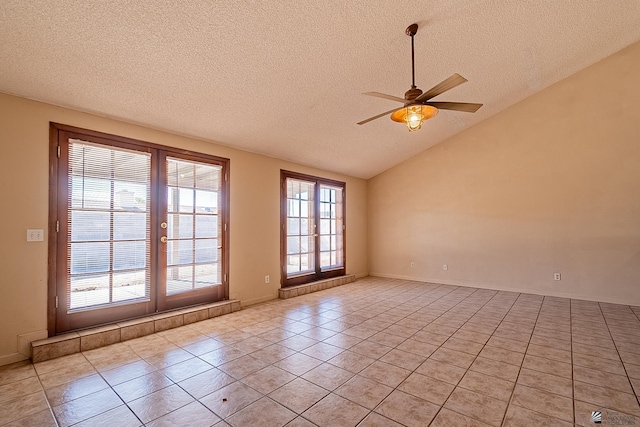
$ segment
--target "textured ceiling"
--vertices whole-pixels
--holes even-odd
[[[640,2],[636,0],[566,1],[550,0],[490,1],[446,0],[200,1],[130,0],[112,1],[64,0],[0,0],[0,91],[79,110],[90,112],[367,179],[475,124],[542,89],[635,42],[640,40]],[[415,133],[385,117],[359,127],[357,122],[400,105],[392,101],[364,96],[361,92],[378,91],[402,97],[411,84],[410,38],[404,34],[405,28],[416,21],[421,26],[416,37],[416,85],[425,91],[457,71],[470,81],[438,97],[433,101],[479,102],[485,104],[476,114],[442,111]]]

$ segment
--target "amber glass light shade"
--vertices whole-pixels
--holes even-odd
[[[438,113],[438,109],[434,107],[426,105],[410,105],[395,111],[391,115],[391,119],[396,122],[405,123],[409,130],[410,131],[414,131],[420,129],[423,121],[432,118]]]

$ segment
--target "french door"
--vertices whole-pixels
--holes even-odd
[[[228,298],[227,258],[226,253],[228,214],[228,160],[210,156],[176,151],[167,147],[65,126],[52,124],[52,136],[50,234],[50,287],[49,330],[58,333],[141,316],[185,306]]]
[[[281,265],[282,269],[281,282],[282,286],[291,286],[331,277],[345,275],[346,252],[345,247],[346,219],[345,215],[346,183],[287,171],[281,171]]]

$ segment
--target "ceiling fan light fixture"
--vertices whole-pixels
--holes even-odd
[[[396,111],[391,114],[391,120],[401,123],[404,123],[410,131],[415,131],[421,128],[423,121],[427,120],[437,115],[438,109],[434,107],[426,105],[409,105]]]

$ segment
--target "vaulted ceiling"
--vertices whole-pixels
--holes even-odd
[[[515,1],[443,0],[205,1],[168,1],[0,0],[0,91],[7,93],[135,123],[362,178],[370,178],[560,80],[633,43],[640,40],[640,2],[633,0],[587,1],[529,0]],[[416,21],[420,26],[416,39],[416,85],[425,91],[456,72],[470,81],[433,100],[479,102],[485,105],[475,114],[443,110],[415,133],[385,117],[361,126],[357,122],[400,105],[388,100],[363,96],[362,92],[377,91],[401,97],[411,84],[410,38],[405,35],[405,28]]]

